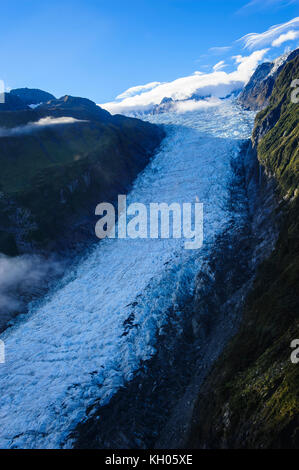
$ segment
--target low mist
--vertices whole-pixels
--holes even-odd
[[[63,273],[63,267],[62,263],[54,259],[46,259],[37,255],[23,255],[15,257],[10,257],[0,253],[0,331],[4,329],[5,324],[18,313],[26,313],[26,306],[30,300],[32,300],[45,293],[51,283],[56,278]]]
[[[85,121],[70,117],[63,117],[55,118],[50,116],[43,118],[36,122],[30,122],[24,125],[19,126],[12,128],[3,128],[5,127],[0,128],[0,137],[11,137],[21,135],[31,134],[32,133],[43,129],[49,126],[53,126],[71,124],[81,122],[87,122]]]

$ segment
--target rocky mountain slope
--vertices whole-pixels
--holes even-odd
[[[261,110],[267,106],[268,106],[275,82],[285,64],[297,57],[299,53],[299,48],[289,53],[287,53],[280,57],[275,62],[267,62],[259,65],[251,78],[238,97],[238,102],[248,110]]]
[[[5,103],[0,105],[0,163],[1,167],[0,182],[0,252],[10,255],[41,250],[61,250],[74,247],[83,240],[94,238],[94,211],[97,204],[103,201],[112,201],[117,194],[126,192],[138,172],[144,168],[164,136],[163,130],[157,126],[137,120],[117,115],[113,117],[90,100],[66,96],[58,100],[53,99],[32,110],[17,95],[7,93]]]
[[[250,293],[246,299],[241,328],[214,367],[201,389],[195,405],[189,437],[184,444],[186,447],[205,448],[299,448],[299,366],[291,362],[291,341],[298,337],[298,320],[299,298],[298,294],[299,272],[299,200],[298,196],[299,170],[298,140],[299,134],[299,109],[297,104],[291,101],[291,82],[299,76],[299,56],[283,67],[275,83],[268,107],[257,115],[253,137],[253,148],[266,175],[262,179],[275,182],[277,199],[275,218],[280,220],[280,232],[276,247],[268,259],[261,264]]]

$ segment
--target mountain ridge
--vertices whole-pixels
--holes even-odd
[[[27,105],[38,105],[41,103],[49,101],[56,98],[55,97],[54,95],[45,91],[38,89],[33,89],[29,88],[25,87],[27,88],[22,88],[14,89],[10,90],[10,94],[16,96],[17,96]]]

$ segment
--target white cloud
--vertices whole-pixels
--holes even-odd
[[[209,108],[217,106],[221,104],[221,100],[219,98],[211,97],[212,98],[208,98],[205,100],[199,100],[201,101],[191,100],[181,101],[174,104],[172,111],[180,113],[195,111],[195,110]]]
[[[146,111],[151,109],[153,105],[159,104],[164,97],[170,97],[175,100],[187,100],[195,93],[205,96],[210,95],[217,98],[221,98],[243,87],[250,77],[268,50],[264,49],[253,52],[251,55],[244,57],[239,55],[235,59],[238,66],[236,70],[230,73],[219,70],[215,70],[211,73],[196,72],[192,75],[180,78],[170,82],[163,83],[150,90],[145,91],[137,95],[127,97],[120,101],[116,101],[102,104],[100,106],[106,109],[113,114],[120,113],[126,114],[131,112]]]
[[[299,28],[299,17],[297,17],[285,23],[273,26],[265,32],[261,33],[250,33],[242,37],[239,41],[241,41],[244,43],[244,47],[251,50],[257,48],[264,47],[271,44],[283,34],[289,33],[291,31],[295,32],[294,28]]]
[[[259,11],[264,10],[270,8],[274,9],[273,8],[277,10],[288,6],[297,2],[297,0],[251,0],[251,1],[245,4],[242,8],[237,11],[237,13],[246,13]]]
[[[223,46],[219,47],[212,47],[208,50],[211,52],[215,54],[219,54],[224,53],[228,51],[233,47],[231,46]]]
[[[226,65],[225,63],[222,59],[221,61],[214,65],[213,70],[216,71],[223,69],[225,67],[227,67],[227,63]]]
[[[80,120],[70,117],[61,117],[57,118],[49,117],[45,117],[36,122],[31,122],[24,125],[12,128],[0,128],[0,137],[7,137],[20,135],[29,134],[35,131],[37,131],[48,126],[54,126],[59,125],[70,124],[78,122],[85,122],[87,121]]]
[[[160,82],[151,82],[149,83],[144,85],[136,86],[130,88],[116,97],[116,99],[124,99],[128,97],[134,96],[141,93],[139,92],[141,92],[152,89],[160,85],[162,83]]]
[[[299,31],[290,30],[288,33],[282,34],[276,39],[272,42],[272,46],[274,47],[278,47],[282,44],[287,41],[294,40],[299,37]]]
[[[9,314],[17,309],[22,309],[23,305],[22,300],[22,295],[37,292],[56,276],[62,273],[63,265],[54,259],[50,260],[46,260],[36,255],[23,255],[12,258],[0,253],[0,320],[9,319]]]

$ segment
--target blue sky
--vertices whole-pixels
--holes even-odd
[[[59,96],[66,94],[88,97],[99,103],[113,100],[119,94],[130,87],[154,81],[164,82],[192,74],[196,70],[207,71],[238,48],[238,53],[244,54],[244,42],[234,42],[247,33],[262,33],[273,25],[287,22],[299,15],[298,1],[280,0],[225,1],[221,0],[75,0],[12,0],[1,4],[1,58],[0,77],[9,88],[26,86],[42,88]],[[275,48],[275,53],[281,52],[289,43],[285,40],[280,48]],[[214,48],[225,46],[232,48],[220,50]]]

